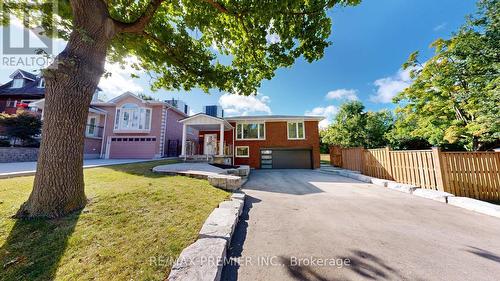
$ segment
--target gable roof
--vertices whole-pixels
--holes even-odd
[[[19,95],[29,98],[44,98],[45,88],[39,88],[41,78],[43,77],[18,69],[9,76],[12,79],[19,77],[23,78],[25,82],[24,81],[23,87],[17,88],[11,88],[12,86],[13,80],[10,81],[0,86],[0,96]]]
[[[28,98],[44,98],[45,92],[45,87],[39,87],[40,81],[44,78],[40,75],[38,75],[19,69],[18,69],[9,76],[12,80],[0,86],[0,96],[20,96]],[[25,80],[23,87],[17,88],[11,88],[13,81],[16,77],[21,78]],[[98,86],[96,91],[102,91]]]
[[[226,120],[222,118],[220,118],[205,114],[206,113],[197,113],[197,114],[181,119],[177,122],[184,123],[185,123],[192,120],[199,119],[203,120],[207,120],[207,119],[215,121],[215,122],[220,124],[221,123],[225,125],[225,127],[229,128],[233,128],[233,126]],[[202,124],[204,123],[199,123]]]
[[[189,116],[183,112],[172,105],[166,102],[154,100],[146,100],[142,99],[138,96],[131,92],[128,91],[106,102],[93,102],[90,104],[97,106],[114,106],[121,100],[127,97],[131,97],[136,99],[142,103],[145,104],[159,105],[163,105],[173,110],[174,110],[183,116]]]
[[[34,74],[30,73],[20,69],[17,69],[16,71],[9,76],[12,80],[13,79],[17,76],[20,75],[25,79],[32,80],[30,81],[34,81],[36,80],[38,76]]]

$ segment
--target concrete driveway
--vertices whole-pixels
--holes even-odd
[[[247,197],[244,215],[237,227],[229,253],[232,262],[224,268],[223,280],[424,280],[500,280],[500,219],[476,213],[441,203],[342,177],[309,170],[258,170],[252,172],[249,180],[244,187]]]

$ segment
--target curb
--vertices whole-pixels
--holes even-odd
[[[369,182],[375,185],[385,187],[394,190],[414,195],[419,197],[433,200],[483,214],[500,218],[500,206],[494,204],[479,200],[466,197],[457,197],[452,194],[446,192],[428,189],[423,189],[413,185],[400,183],[394,181],[371,177],[360,174],[356,171],[336,168],[338,169],[320,169],[320,172],[328,174],[333,174],[350,178],[365,182]]]
[[[220,281],[224,262],[226,255],[226,250],[230,245],[231,239],[244,206],[245,194],[240,191],[232,194],[230,200],[221,202],[218,208],[215,208],[204,223],[199,233],[198,240],[184,249],[183,250],[173,266],[167,280],[184,281],[190,281],[194,280],[205,281]]]
[[[421,197],[437,201],[444,203],[448,203],[449,198],[451,197],[455,197],[454,195],[446,192],[433,190],[417,188],[412,194]]]
[[[495,217],[500,218],[500,206],[486,202],[475,199],[464,197],[449,197],[447,204],[451,205],[469,210],[480,213]]]

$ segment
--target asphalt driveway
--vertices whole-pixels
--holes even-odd
[[[223,280],[420,280],[498,280],[500,273],[500,219],[484,215],[441,203],[342,177],[309,170],[258,170],[252,172],[249,180],[244,187],[247,197],[243,218],[238,225],[229,252],[231,263],[224,268]]]

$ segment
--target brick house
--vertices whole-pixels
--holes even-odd
[[[320,168],[319,135],[318,124],[324,117],[310,116],[286,116],[282,115],[258,116],[245,116],[220,118],[203,114],[197,114],[180,120],[186,134],[183,138],[183,143],[181,157],[187,158],[213,158],[215,162],[239,165],[249,165],[253,168],[279,169],[284,168]],[[187,139],[187,131],[191,128],[199,131],[197,144],[196,148],[188,147],[190,143]]]

